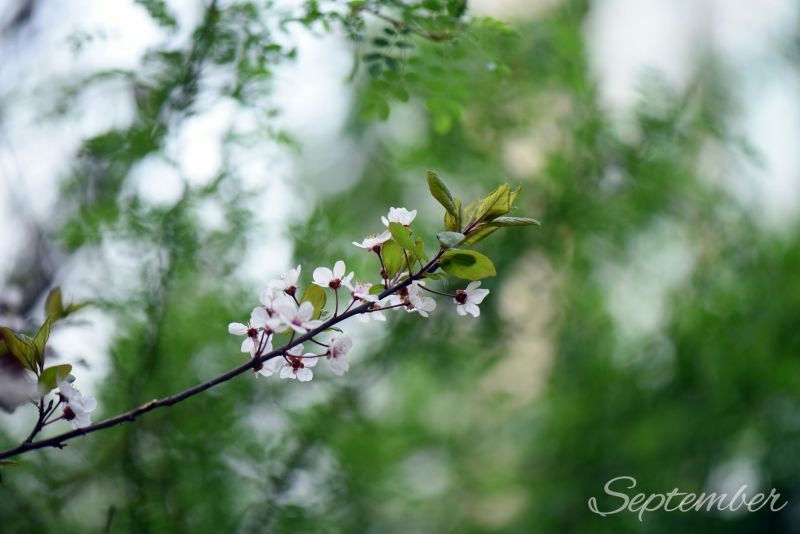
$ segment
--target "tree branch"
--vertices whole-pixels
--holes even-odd
[[[297,345],[313,338],[333,326],[353,316],[369,311],[373,303],[367,302],[330,319],[315,329],[292,339],[281,347],[251,360],[212,379],[170,396],[150,401],[132,410],[89,426],[81,428],[52,437],[34,442],[24,442],[18,446],[0,453],[0,460],[12,457],[35,450],[49,447],[64,448],[67,441],[127,422],[133,422],[137,417],[161,407],[171,406],[227,381],[275,357],[281,356],[288,350]],[[380,293],[378,298],[382,299],[408,286],[414,281],[421,278],[434,267],[445,250],[441,249],[432,259],[415,274]]]

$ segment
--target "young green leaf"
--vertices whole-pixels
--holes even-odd
[[[530,226],[532,225],[541,226],[540,221],[527,217],[498,217],[487,224],[492,226],[499,227]]]
[[[415,257],[419,259],[424,261],[428,261],[428,258],[425,252],[425,248],[424,243],[421,237],[417,235],[413,251]]]
[[[411,238],[410,230],[401,224],[400,223],[390,222],[389,225],[389,230],[395,241],[403,248],[410,251],[414,249],[414,243]]]
[[[405,258],[402,247],[395,240],[391,240],[384,243],[381,250],[381,254],[385,268],[387,272],[387,276],[392,277],[405,267]]]
[[[6,327],[0,327],[0,337],[5,343],[7,350],[11,352],[23,366],[38,374],[36,362],[37,362],[36,354],[37,350],[32,340],[26,336],[19,336],[10,329]]]
[[[322,310],[325,306],[327,297],[325,291],[320,285],[312,284],[307,287],[301,299],[301,302],[311,302],[314,307],[314,313],[312,317],[315,319],[319,318]]]
[[[456,209],[456,216],[452,215],[449,211],[445,211],[444,218],[444,222],[445,230],[450,231],[456,232],[460,232],[462,228],[461,226],[462,218],[462,208],[461,201],[457,197],[453,197]]]
[[[511,209],[511,190],[509,184],[503,184],[497,188],[482,201],[477,211],[476,220],[490,220],[499,216],[504,215]]]
[[[445,252],[440,259],[440,265],[444,271],[456,277],[468,280],[479,280],[487,277],[496,275],[496,271],[492,262],[487,256],[472,250],[454,249]]]
[[[84,308],[85,307],[90,305],[93,301],[81,301],[83,302],[72,303],[67,306],[64,310],[64,317],[68,316]]]
[[[476,213],[479,206],[483,200],[482,198],[478,198],[463,209],[462,218],[462,222],[465,226],[473,223],[476,219]]]
[[[458,218],[459,214],[455,201],[448,187],[438,174],[432,171],[427,171],[427,178],[429,189],[432,195],[446,210],[453,218]]]
[[[437,239],[444,247],[448,249],[456,247],[460,243],[465,239],[465,235],[459,232],[445,231],[437,234]]]
[[[47,318],[37,332],[33,340],[34,345],[36,349],[36,360],[40,367],[43,366],[45,357],[45,347],[50,335],[51,318]]]
[[[39,384],[43,389],[44,391],[48,392],[56,387],[58,378],[62,379],[69,375],[72,369],[72,365],[68,364],[62,364],[60,365],[50,367],[44,370],[39,378]]]
[[[370,288],[369,293],[371,295],[377,295],[381,293],[385,288],[381,285],[379,284],[375,284],[377,285],[374,285]]]
[[[499,229],[499,227],[495,226],[490,226],[485,224],[481,224],[469,233],[463,242],[461,246],[469,246],[474,244],[484,239]]]
[[[62,294],[60,287],[56,287],[51,290],[46,299],[45,306],[45,312],[47,317],[53,322],[58,320],[64,316],[64,311],[63,307]]]

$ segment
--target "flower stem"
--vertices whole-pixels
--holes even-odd
[[[451,298],[455,298],[457,296],[454,294],[450,294],[434,290],[420,284],[419,287],[424,290],[435,294]]]

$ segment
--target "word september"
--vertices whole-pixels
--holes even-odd
[[[627,493],[613,490],[611,486],[620,481],[629,481],[629,485],[624,487],[629,490],[635,488],[637,483],[635,478],[628,476],[621,476],[609,480],[604,487],[605,494],[622,500],[622,504],[613,510],[601,511],[598,507],[596,497],[591,497],[588,502],[589,510],[603,517],[625,511],[637,513],[639,521],[643,521],[643,515],[647,512],[657,511],[662,508],[667,512],[685,512],[707,510],[729,511],[734,512],[744,507],[748,512],[756,512],[768,504],[771,511],[776,512],[784,508],[789,502],[784,502],[779,505],[780,494],[773,488],[768,495],[757,493],[751,497],[746,494],[747,485],[742,485],[729,499],[727,493],[695,493],[681,492],[676,488],[668,493],[655,493],[648,495],[644,493],[637,493],[631,497]]]

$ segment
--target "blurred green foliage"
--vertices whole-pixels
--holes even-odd
[[[74,442],[66,449],[32,453],[4,473],[0,502],[3,532],[95,531],[126,532],[796,532],[800,479],[800,328],[800,240],[796,232],[772,234],[698,172],[703,144],[712,140],[732,151],[744,149],[725,127],[734,112],[723,71],[709,66],[683,95],[662,86],[650,86],[635,117],[636,138],[619,138],[601,105],[588,65],[583,29],[590,4],[572,0],[511,28],[485,19],[464,24],[461,2],[352,2],[332,16],[325,2],[308,2],[296,21],[316,31],[341,24],[354,44],[356,100],[348,128],[369,161],[348,189],[319,199],[307,221],[292,228],[296,259],[309,268],[343,257],[360,272],[376,268],[371,257],[349,243],[373,231],[388,206],[419,208],[418,230],[432,237],[442,230],[442,208],[426,197],[425,170],[436,169],[460,198],[472,198],[504,181],[520,182],[519,213],[542,220],[542,229],[508,231],[476,247],[493,259],[500,276],[483,281],[492,292],[477,320],[459,318],[444,305],[428,321],[396,313],[386,336],[374,342],[343,380],[317,379],[307,386],[244,377],[171,408]],[[196,108],[202,70],[213,64],[228,77],[222,93],[258,107],[273,65],[293,58],[293,51],[272,42],[261,4],[210,6],[187,50],[153,50],[146,64],[152,77],[129,73],[138,98],[135,124],[85,141],[63,194],[71,219],[54,237],[70,251],[97,245],[112,237],[164,252],[130,296],[100,300],[100,307],[116,319],[108,375],[97,397],[106,416],[189,386],[240,363],[237,344],[225,334],[225,324],[244,315],[259,291],[236,282],[234,267],[252,236],[242,201],[248,194],[233,168],[225,168],[210,186],[188,190],[172,208],[155,208],[120,194],[134,163],[161,150],[168,129]],[[639,522],[633,513],[602,518],[588,512],[587,501],[613,476],[635,475],[643,492],[703,491],[719,468],[743,458],[756,468],[762,490],[775,487],[790,504],[784,511],[734,515],[656,512]],[[692,256],[690,272],[667,291],[663,320],[652,330],[633,336],[608,310],[618,288],[601,274],[610,264],[633,269],[676,240]],[[372,120],[419,108],[412,141],[401,143]],[[228,227],[210,232],[201,225],[194,207],[209,196],[222,201]],[[513,169],[506,156],[513,141],[541,165]],[[166,29],[175,26],[168,2],[141,2]],[[364,13],[389,7],[386,18],[366,25]],[[624,286],[661,284],[646,277],[623,282]],[[301,190],[326,178],[300,176]]]

